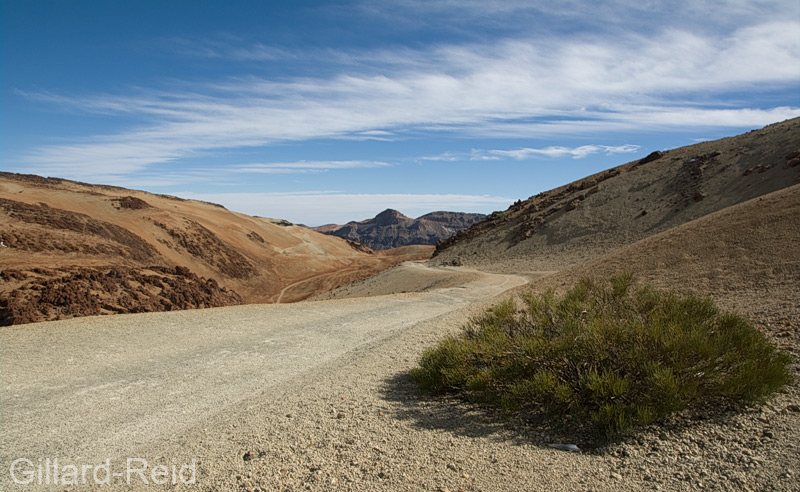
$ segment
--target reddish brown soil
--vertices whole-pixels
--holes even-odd
[[[89,315],[170,310],[266,302],[294,302],[368,276],[406,260],[430,258],[432,247],[398,249],[379,253],[351,241],[321,234],[285,221],[252,217],[232,212],[219,205],[107,186],[90,185],[56,178],[0,173],[0,239],[5,247],[0,248],[0,324],[15,324]]]
[[[136,269],[121,267],[96,268],[64,267],[53,269],[38,268],[33,271],[5,270],[0,275],[4,281],[17,281],[21,285],[0,299],[0,325],[10,325],[31,322],[101,314],[155,312],[236,305],[245,302],[237,293],[220,287],[215,280],[199,278],[186,267],[171,268],[155,266]]]

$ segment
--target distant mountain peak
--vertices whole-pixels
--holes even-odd
[[[449,238],[452,234],[485,218],[483,214],[477,214],[453,212],[434,212],[415,219],[406,216],[397,210],[389,208],[377,214],[374,218],[357,222],[353,221],[341,226],[331,225],[320,226],[314,229],[320,232],[341,237],[362,243],[374,249],[379,250],[411,245],[436,245],[439,241]]]
[[[390,225],[399,224],[405,221],[409,221],[414,220],[404,215],[398,211],[393,209],[386,209],[368,222],[373,222],[377,225],[382,226]]]

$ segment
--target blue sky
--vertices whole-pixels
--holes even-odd
[[[436,210],[484,212],[504,209],[514,201],[663,149],[736,134],[800,115],[800,3],[795,0],[701,0],[596,2],[585,0],[545,1],[493,0],[216,1],[4,0],[0,3],[1,64],[0,169],[53,176],[214,201],[236,211],[314,225],[368,218],[391,206],[412,217]]]

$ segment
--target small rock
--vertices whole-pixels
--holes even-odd
[[[553,444],[548,444],[549,447],[556,449],[573,452],[580,452],[580,448],[577,445],[573,444],[551,443]]]
[[[244,461],[249,461],[255,458],[255,454],[250,451],[246,451],[242,457]]]
[[[337,419],[344,419],[346,416],[346,414],[342,412],[338,412],[336,416]]]
[[[621,480],[622,478],[622,477],[619,473],[613,472],[611,472],[610,475],[611,478],[615,480]]]
[[[643,158],[639,160],[638,164],[640,165],[660,159],[664,155],[663,152],[659,151],[654,151]]]

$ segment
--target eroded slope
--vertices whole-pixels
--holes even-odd
[[[0,324],[13,324],[98,314],[156,311],[221,306],[245,303],[292,302],[373,274],[406,259],[429,258],[432,248],[379,253],[360,245],[279,220],[254,217],[229,211],[218,205],[108,186],[89,185],[56,178],[0,173],[0,239],[5,247],[0,247]]]
[[[646,158],[608,170],[516,203],[505,211],[493,213],[488,219],[460,232],[437,246],[435,262],[442,264],[485,264],[500,260],[521,259],[537,270],[555,270],[582,262],[622,246],[722,209],[800,182],[800,119],[793,119],[742,135],[652,154]]]

